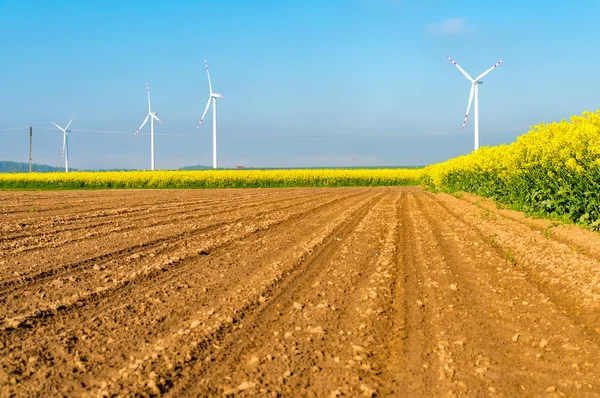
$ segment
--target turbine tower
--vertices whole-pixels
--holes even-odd
[[[150,118],[151,134],[151,170],[154,171],[155,169],[155,155],[154,132],[154,120],[156,120],[162,124],[162,122],[157,116],[157,112],[152,112],[151,107],[150,95],[150,91],[148,82],[146,82],[147,93],[148,99],[148,114],[143,122],[134,135],[137,135],[147,122]]]
[[[197,129],[199,128],[210,106],[211,99],[213,103],[213,169],[217,169],[218,166],[217,157],[216,128],[216,110],[217,98],[223,98],[223,95],[213,93],[212,88],[209,71],[208,64],[205,58],[205,62],[208,79],[210,92],[208,101],[202,117],[197,125]]]
[[[50,122],[60,130],[63,131],[63,142],[62,157],[64,157],[65,161],[65,172],[69,172],[68,159],[68,134],[66,134],[72,131],[68,129],[73,120],[75,116],[75,114],[74,113],[71,119],[68,123],[66,127],[64,128],[61,127],[52,121]]]
[[[474,150],[477,150],[479,147],[479,116],[478,93],[478,86],[484,83],[480,80],[504,61],[502,59],[475,79],[471,78],[471,76],[464,71],[453,59],[448,56],[448,60],[456,66],[459,70],[471,83],[471,87],[469,99],[466,114],[464,119],[462,128],[464,129],[468,116],[473,99],[474,97]]]

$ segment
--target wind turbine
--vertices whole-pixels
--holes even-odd
[[[478,86],[484,83],[480,80],[504,61],[502,59],[475,79],[471,78],[471,76],[464,71],[453,59],[448,56],[448,60],[456,66],[459,70],[471,83],[471,87],[469,99],[467,109],[462,128],[464,129],[468,116],[473,98],[473,96],[475,100],[474,109],[474,150],[477,150],[479,147],[479,116],[478,93]]]
[[[156,120],[162,124],[162,122],[157,116],[157,112],[152,112],[151,107],[150,95],[150,91],[148,82],[146,82],[147,93],[148,99],[148,105],[149,107],[148,114],[143,122],[136,132],[135,134],[136,136],[148,121],[150,118],[151,134],[151,170],[154,171],[155,169],[155,159],[154,130],[154,120]]]
[[[208,64],[205,58],[205,62],[208,79],[210,93],[208,101],[202,117],[197,125],[197,129],[199,128],[210,106],[211,99],[213,102],[213,169],[217,169],[217,154],[216,131],[216,98],[223,98],[223,95],[213,93],[212,88],[209,71]]]
[[[65,159],[65,172],[69,172],[68,165],[68,134],[66,134],[72,131],[68,129],[73,120],[75,116],[75,114],[74,113],[71,119],[65,128],[63,128],[58,125],[52,121],[50,122],[60,130],[63,131],[63,144],[62,155]]]

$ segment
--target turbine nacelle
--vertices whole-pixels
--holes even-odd
[[[214,93],[209,96],[212,98],[224,98],[224,96],[220,94],[218,94]]]

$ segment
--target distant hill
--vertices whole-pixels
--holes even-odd
[[[29,163],[21,162],[4,161],[0,161],[0,173],[14,173],[29,172]],[[34,172],[57,172],[64,171],[65,168],[33,163],[32,168]],[[72,170],[75,171],[75,169]]]
[[[29,163],[22,162],[0,161],[0,173],[16,173],[29,172]],[[34,163],[32,166],[34,172],[63,172],[65,167],[56,167],[48,165],[38,164]],[[213,168],[209,166],[197,165],[195,166],[185,166],[179,170],[207,170]],[[111,169],[107,169],[93,170],[98,172],[107,171],[135,171],[138,169],[132,169],[115,168]],[[70,171],[85,171],[72,168],[70,168]]]
[[[404,169],[409,168],[421,168],[425,166],[370,166],[365,167],[305,167],[263,168],[246,167],[245,169],[250,170],[289,169],[289,170],[298,169],[332,169],[336,168],[351,169],[361,169],[400,168]],[[0,173],[16,173],[29,172],[29,164],[24,162],[0,161]],[[65,167],[57,167],[46,165],[44,165],[33,163],[33,172],[63,172]],[[179,169],[180,170],[211,170],[212,166],[197,165],[193,166],[186,166]],[[121,168],[117,169],[108,169],[92,170],[97,172],[108,171],[135,171],[139,169],[126,169]],[[85,170],[73,169],[71,167],[69,171],[87,171]]]

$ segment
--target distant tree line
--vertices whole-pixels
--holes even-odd
[[[0,173],[16,173],[29,172],[29,163],[21,162],[4,161],[0,161]],[[37,164],[35,162],[32,166],[32,170],[35,172],[53,172],[64,171],[64,168],[60,167],[56,167],[47,165]]]
[[[29,172],[29,163],[21,162],[4,161],[0,161],[0,173],[18,173]],[[32,166],[33,172],[63,172],[65,167],[56,167],[48,165],[38,164],[34,163]],[[212,167],[199,165],[197,166],[187,166],[182,168],[181,170],[198,170],[209,169]],[[94,170],[97,171],[133,171],[138,169],[113,168],[115,169],[106,169]],[[71,168],[70,171],[80,171],[80,170]]]

